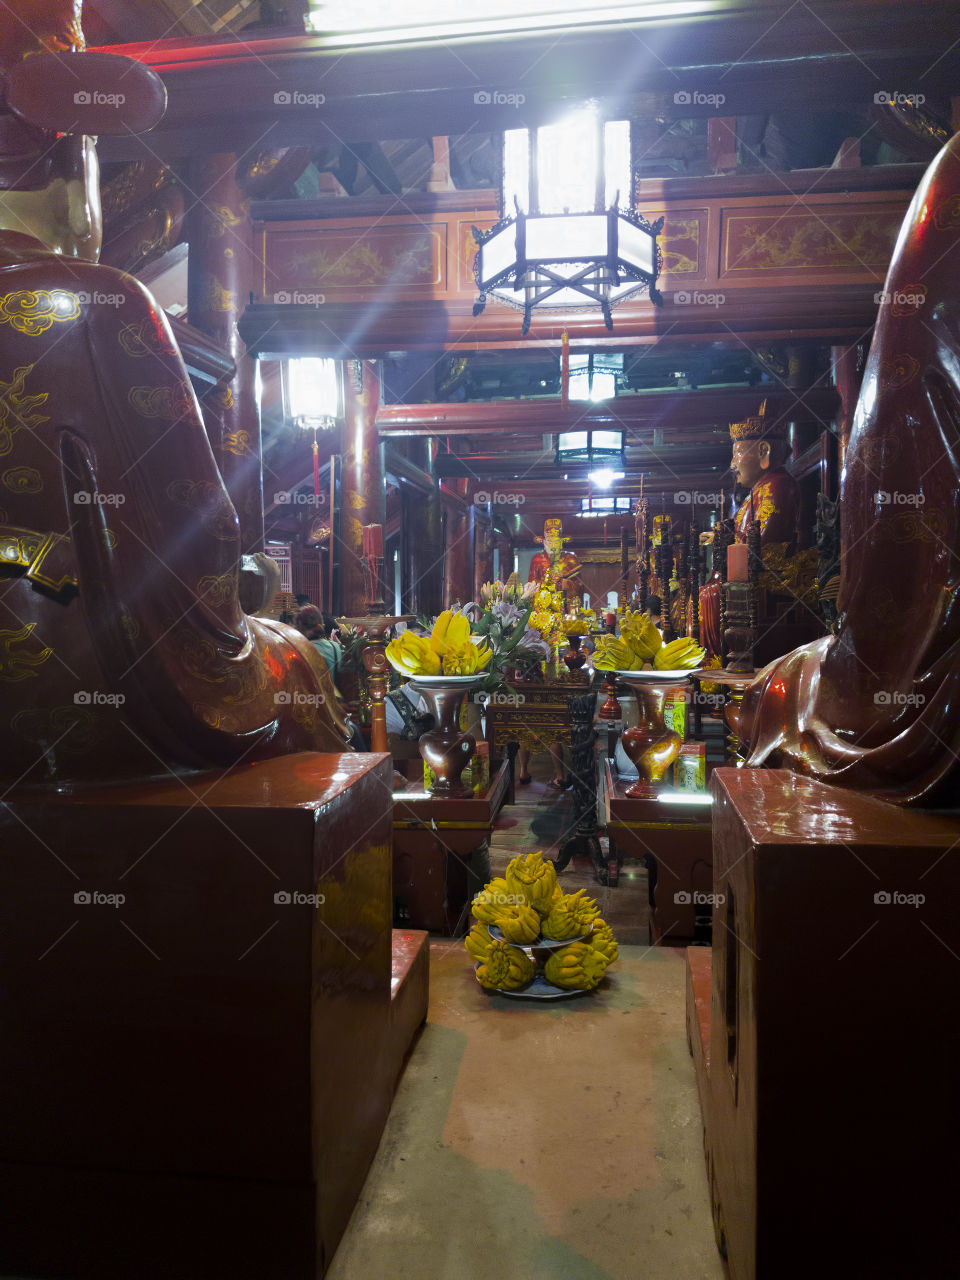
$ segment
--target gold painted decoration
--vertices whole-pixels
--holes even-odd
[[[118,341],[125,354],[133,358],[140,358],[160,352],[173,357],[178,354],[167,337],[165,329],[157,323],[153,316],[149,315],[140,320],[124,325],[118,333]]]
[[[960,229],[960,195],[955,195],[942,202],[935,210],[933,216],[933,223],[938,230],[945,231]]]
[[[250,435],[245,429],[226,433],[222,438],[222,447],[224,451],[235,456],[253,456],[254,451],[251,445]]]
[[[220,485],[212,481],[197,481],[182,479],[169,482],[166,491],[167,498],[175,504],[202,515],[203,529],[221,541],[232,541],[240,537],[236,511]]]
[[[787,555],[788,543],[768,543],[762,550],[763,571],[759,574],[758,583],[761,588],[774,594],[788,595],[813,607],[817,600],[817,582],[818,552],[816,546],[790,556]]]
[[[19,333],[32,337],[41,335],[57,323],[65,323],[78,319],[81,313],[80,301],[76,294],[63,289],[16,291],[0,297],[0,325],[8,324]]]
[[[75,705],[60,705],[47,710],[31,709],[22,710],[13,716],[10,723],[11,730],[17,736],[46,750],[55,743],[57,752],[72,755],[84,755],[96,747],[99,734],[97,715],[93,708]]]
[[[219,389],[216,393],[214,398],[221,408],[228,410],[233,408],[235,404],[234,390],[228,386]]]
[[[210,233],[212,237],[220,238],[235,228],[243,225],[247,219],[249,211],[249,205],[241,205],[241,213],[237,214],[226,205],[218,205],[212,207],[211,211],[216,219],[215,223],[210,225]]]
[[[659,238],[659,242],[663,255],[662,273],[667,274],[688,274],[696,272],[699,266],[700,217],[690,218],[667,218]]]
[[[199,293],[199,304],[201,310],[219,313],[239,312],[238,294],[234,291],[227,290],[213,275],[208,274],[203,279]]]
[[[4,472],[0,478],[4,487],[15,493],[30,495],[41,492],[44,487],[40,472],[35,468],[23,466],[21,467],[11,468]]]
[[[237,590],[237,581],[236,574],[232,572],[220,575],[206,575],[199,580],[196,590],[198,595],[208,604],[214,607],[220,607],[228,604],[233,597]]]
[[[903,354],[880,360],[877,367],[878,382],[881,388],[887,390],[898,390],[912,382],[919,371],[920,367],[919,361],[914,357],[907,354]]]
[[[53,649],[48,647],[31,651],[22,647],[30,641],[37,624],[29,623],[18,630],[0,629],[0,680],[8,682],[16,682],[35,677],[38,673],[36,669],[48,660],[53,653]]]
[[[184,384],[169,384],[158,386],[136,386],[129,389],[128,401],[140,416],[151,419],[159,419],[170,422],[177,422],[195,410],[195,403],[188,386]]]
[[[0,457],[8,455],[12,451],[15,435],[21,428],[32,429],[48,421],[48,417],[35,412],[39,406],[45,404],[49,397],[49,393],[25,394],[24,388],[26,380],[34,368],[32,364],[16,368],[12,379],[9,383],[0,381]]]

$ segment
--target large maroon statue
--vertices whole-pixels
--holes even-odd
[[[854,421],[841,484],[842,564],[837,633],[796,650],[770,665],[745,694],[737,725],[741,740],[749,743],[749,765],[777,765],[898,802],[956,802],[960,731],[960,373],[960,137],[955,135],[932,164],[913,199],[896,245]]]
[[[238,598],[239,525],[208,444],[195,395],[164,315],[135,279],[96,264],[100,239],[98,169],[91,134],[150,129],[164,111],[164,87],[151,71],[126,59],[83,52],[79,0],[9,0],[0,7],[0,631],[0,780],[26,784],[140,776],[254,760],[299,750],[343,750],[346,735],[328,673],[317,651],[291,628],[242,613]]]

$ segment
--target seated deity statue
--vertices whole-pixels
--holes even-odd
[[[844,462],[840,491],[841,565],[834,632],[771,663],[747,690],[733,725],[752,765],[779,766],[899,803],[956,803],[960,734],[960,258],[960,135],[954,135],[928,169],[911,203],[894,250]]]
[[[100,245],[99,182],[93,134],[141,132],[158,122],[166,93],[154,72],[129,59],[84,51],[79,0],[8,0],[0,8],[0,689],[2,693],[0,779],[26,786],[103,781],[238,764],[303,750],[343,751],[348,734],[323,659],[294,628],[242,612],[237,590],[241,561],[238,520],[211,451],[195,395],[165,315],[135,278],[97,264]]]

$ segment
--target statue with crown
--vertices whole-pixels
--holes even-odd
[[[571,539],[562,534],[562,521],[558,518],[547,518],[544,523],[543,536],[536,536],[536,541],[542,544],[543,550],[535,554],[531,561],[529,573],[530,580],[540,584],[548,579],[563,594],[568,610],[582,603],[584,588],[580,575],[580,563],[575,553],[564,550],[564,544]]]
[[[347,733],[325,665],[317,650],[291,627],[243,613],[238,596],[239,524],[207,439],[197,400],[165,314],[137,279],[97,263],[102,235],[96,135],[145,133],[158,123],[166,107],[166,90],[154,71],[126,57],[84,50],[80,0],[9,0],[0,7],[0,455],[0,565],[5,611],[0,620],[0,687],[4,692],[4,732],[0,738],[0,778],[39,785],[151,776],[160,768],[201,769],[307,750],[344,750]],[[119,306],[98,304],[99,298],[122,299]]]

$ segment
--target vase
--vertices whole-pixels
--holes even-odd
[[[472,795],[472,788],[465,787],[460,780],[462,772],[474,754],[476,741],[472,734],[461,731],[459,727],[459,715],[464,696],[482,683],[483,676],[428,676],[414,678],[409,682],[412,689],[424,699],[435,723],[435,728],[420,736],[419,745],[420,755],[433,772],[436,780],[429,788],[431,794],[442,797],[460,797]]]
[[[621,741],[625,753],[638,770],[639,778],[625,793],[630,798],[651,798],[656,796],[662,784],[663,775],[678,757],[683,740],[679,734],[665,726],[663,715],[664,704],[667,691],[686,681],[677,680],[669,681],[645,680],[637,674],[629,675],[621,672],[620,676],[636,695],[638,707],[638,725],[622,731]]]
[[[586,663],[586,655],[581,649],[582,635],[570,633],[566,635],[570,647],[562,656],[565,664],[570,672],[578,671]]]

